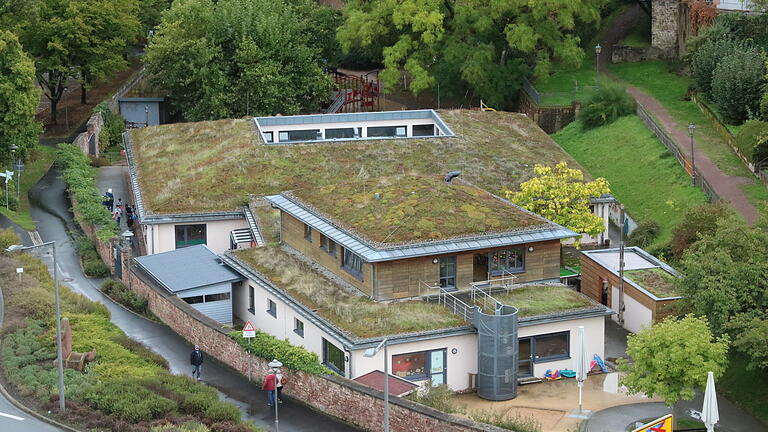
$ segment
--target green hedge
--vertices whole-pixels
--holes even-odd
[[[753,120],[748,120],[735,136],[735,143],[737,147],[746,158],[753,162],[758,162],[768,156],[768,122]]]
[[[96,234],[100,240],[105,241],[118,235],[118,227],[107,208],[102,203],[105,199],[100,192],[96,184],[96,172],[91,166],[89,157],[82,153],[79,148],[71,144],[58,144],[58,162],[62,170],[62,174],[70,192],[77,202],[74,204],[76,212],[82,220],[78,222],[94,225],[98,227]]]
[[[122,282],[115,280],[106,280],[101,287],[101,291],[108,295],[111,298],[131,310],[139,314],[146,316],[150,318],[154,318],[149,308],[147,299],[138,295],[127,287]]]
[[[280,340],[273,336],[262,332],[256,332],[256,337],[250,342],[242,337],[242,332],[237,331],[229,333],[229,336],[236,341],[249,352],[259,357],[270,360],[275,359],[279,359],[287,368],[295,370],[307,372],[313,374],[330,374],[334,373],[328,368],[321,364],[317,355],[303,348],[292,345],[287,340]]]

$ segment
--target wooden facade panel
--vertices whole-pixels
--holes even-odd
[[[369,263],[363,262],[363,280],[358,279],[347,272],[341,267],[342,261],[342,249],[340,245],[336,245],[336,251],[335,256],[330,255],[324,250],[320,248],[320,233],[315,230],[312,231],[312,241],[307,241],[304,237],[304,223],[288,214],[281,212],[281,240],[301,253],[329,270],[339,277],[354,286],[366,295],[371,296],[371,286],[373,266]]]

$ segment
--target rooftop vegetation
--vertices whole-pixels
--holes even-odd
[[[585,308],[593,307],[597,304],[581,294],[571,289],[561,285],[531,285],[512,289],[507,293],[493,294],[494,298],[504,304],[519,308],[518,317],[523,318],[556,313]],[[485,312],[489,312],[488,307]]]
[[[650,268],[637,270],[625,271],[625,276],[638,284],[643,288],[650,292],[657,297],[661,298],[678,296],[679,294],[675,286],[675,276],[660,268]]]
[[[241,250],[234,252],[234,256],[269,279],[278,287],[284,290],[294,298],[353,337],[363,338],[455,327],[466,325],[464,321],[440,305],[428,303],[418,300],[389,303],[380,303],[352,293],[332,282],[305,263],[301,261],[277,247],[261,247]]]
[[[446,183],[441,176],[401,176],[355,181],[320,187],[295,190],[291,194],[349,230],[365,238],[381,244],[392,244],[425,240],[440,240],[464,235],[511,231],[537,227],[546,224],[544,220],[528,213],[504,200],[485,191],[458,180]],[[379,193],[379,199],[375,198],[374,193]]]
[[[325,186],[356,178],[361,179],[394,175],[440,175],[452,170],[462,170],[461,178],[492,193],[502,194],[504,190],[513,189],[532,177],[534,164],[551,165],[566,160],[571,167],[581,167],[526,116],[517,113],[450,110],[439,113],[457,137],[393,140],[374,140],[286,145],[263,145],[250,118],[164,125],[130,130],[131,139],[146,211],[159,214],[234,210],[248,201],[248,194],[267,195],[310,186]]]

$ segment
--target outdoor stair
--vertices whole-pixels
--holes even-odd
[[[241,229],[236,229],[231,232],[231,242],[236,245],[241,243],[245,243],[252,244],[254,240],[252,232],[249,228],[239,228]]]
[[[542,379],[533,376],[529,376],[531,377],[518,378],[518,385],[522,385],[538,383],[542,382]]]
[[[261,233],[254,217],[251,210],[248,206],[244,206],[243,211],[244,215],[249,227],[252,239],[258,247],[263,247],[265,244]]]
[[[326,110],[325,114],[330,114],[337,113],[345,103],[347,90],[343,89],[338,91],[336,96],[334,100],[331,104]]]

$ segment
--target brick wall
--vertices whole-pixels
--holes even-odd
[[[148,299],[149,306],[153,313],[188,341],[244,375],[251,371],[258,377],[268,370],[268,360],[248,354],[240,345],[229,337],[219,323],[205,316],[175,296],[170,295],[155,284],[137,268],[129,268],[131,258],[128,250],[123,251],[123,281],[131,289]],[[383,413],[383,393],[367,387],[354,381],[338,376],[321,376],[286,370],[287,385],[284,389],[285,394],[304,403],[317,410],[367,430],[378,431],[382,429]],[[428,431],[455,432],[484,431],[489,432],[501,432],[502,429],[449,414],[393,396],[390,400],[390,429],[395,432]]]

